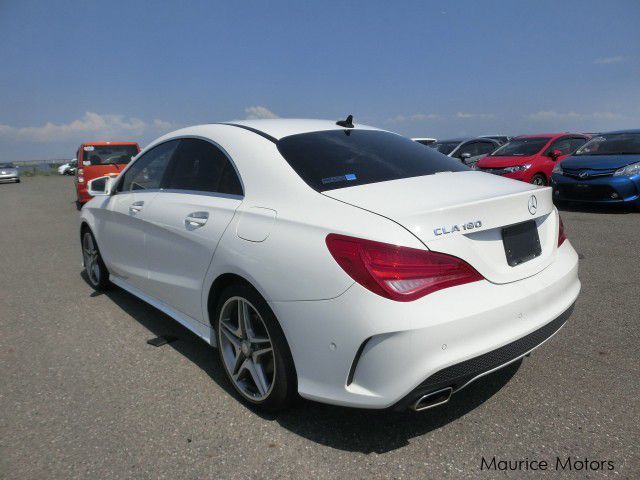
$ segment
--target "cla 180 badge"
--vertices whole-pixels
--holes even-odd
[[[475,221],[459,225],[453,225],[450,227],[441,227],[434,229],[434,233],[437,237],[444,234],[448,234],[456,232],[473,230],[482,227],[482,221]]]

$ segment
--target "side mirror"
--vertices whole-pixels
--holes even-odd
[[[104,176],[89,181],[87,184],[88,193],[92,196],[111,196],[113,188],[115,184],[115,178],[111,176]]]
[[[464,152],[466,153],[462,153],[459,158],[464,161],[470,158],[471,158],[471,154],[468,152]]]
[[[563,155],[563,153],[562,151],[558,149],[553,149],[549,154],[550,158],[554,159],[552,160],[558,160],[556,159]]]

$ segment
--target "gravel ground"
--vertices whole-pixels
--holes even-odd
[[[562,331],[528,359],[479,381],[445,405],[421,414],[361,411],[301,401],[293,410],[279,416],[260,416],[236,401],[210,348],[176,322],[118,288],[101,295],[93,293],[81,276],[77,213],[73,201],[73,181],[68,177],[25,178],[21,184],[0,184],[0,414],[0,478],[31,479],[58,478],[412,478],[486,478],[591,477],[640,478],[640,408],[639,341],[640,283],[639,279],[640,213],[625,211],[564,211],[563,216],[569,238],[583,258],[581,265],[582,292],[573,316]],[[481,471],[481,457],[500,460],[547,460],[550,471],[509,472]],[[611,461],[614,470],[556,472],[555,459]],[[145,341],[161,334],[175,335],[179,340],[156,349]]]

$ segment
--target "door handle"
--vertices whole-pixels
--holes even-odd
[[[207,222],[209,218],[209,212],[199,211],[201,212],[194,212],[187,215],[184,220],[185,226],[187,229],[192,230],[204,226]]]
[[[144,201],[136,201],[129,206],[129,214],[131,215],[135,215],[141,211],[143,207],[144,203]]]

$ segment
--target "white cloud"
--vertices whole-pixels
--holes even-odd
[[[386,120],[386,123],[390,123],[395,124],[407,122],[418,122],[437,119],[440,117],[438,114],[432,113],[427,114],[423,113],[416,113],[411,115],[404,115],[400,114]]]
[[[573,112],[573,111],[562,113],[564,112],[548,111],[540,111],[527,115],[527,119],[535,121],[547,121],[570,120],[614,120],[623,118],[623,115],[612,112],[603,112],[581,113]]]
[[[625,57],[619,55],[615,56],[598,58],[593,61],[593,64],[599,65],[603,65],[619,63],[623,61],[624,61]]]
[[[157,134],[164,133],[174,128],[172,123],[157,119],[150,123],[137,118],[114,114],[100,114],[92,112],[86,112],[82,118],[66,123],[58,124],[48,121],[44,126],[26,127],[17,127],[0,124],[0,137],[21,141],[45,142],[75,140],[107,140],[119,137],[137,137],[150,133]]]
[[[273,112],[267,108],[263,106],[251,106],[244,109],[246,115],[247,115],[246,119],[272,119],[279,118],[278,115]]]
[[[495,114],[485,113],[476,113],[462,112],[458,112],[455,116],[456,118],[463,119],[490,119],[495,118]]]

